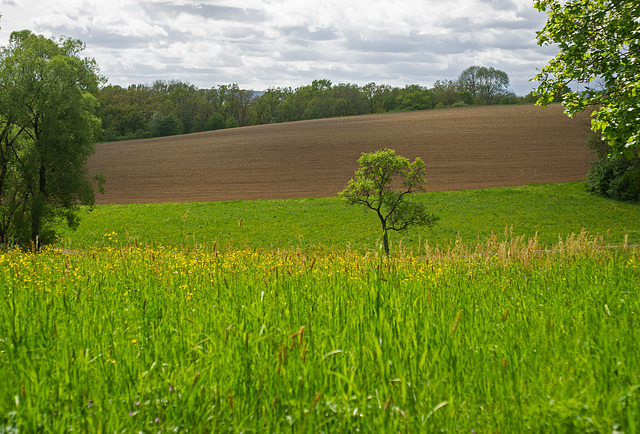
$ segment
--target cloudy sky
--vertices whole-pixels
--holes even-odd
[[[399,87],[414,84],[431,87],[436,80],[454,79],[468,66],[479,65],[501,69],[509,74],[512,90],[519,95],[527,94],[535,85],[528,80],[555,54],[555,48],[536,46],[535,32],[542,29],[546,16],[533,8],[533,0],[205,0],[198,1],[115,0],[0,0],[0,45],[6,46],[11,32],[24,29],[49,37],[66,36],[79,39],[86,43],[85,56],[95,58],[110,83],[124,86],[141,83],[149,84],[158,79],[183,81],[205,88],[234,83],[245,89],[263,90],[269,87],[299,86],[309,84],[315,79],[328,79],[336,83],[351,83],[362,85],[371,82]]]

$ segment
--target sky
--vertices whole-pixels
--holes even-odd
[[[526,96],[536,85],[529,80],[557,53],[556,47],[541,47],[536,44],[536,33],[544,26],[546,15],[536,10],[532,0],[206,0],[199,1],[125,0],[0,0],[0,46],[7,46],[12,31],[27,29],[47,37],[64,36],[82,40],[87,45],[82,55],[96,60],[103,75],[114,85],[151,84],[157,80],[177,80],[205,88],[234,83],[243,89],[264,90],[270,87],[296,87],[310,84],[314,79],[327,79],[335,83],[351,83],[361,86],[371,82],[398,87],[413,84],[430,87],[438,80],[455,80],[464,69],[473,65],[492,67],[507,72],[511,81],[510,91]]]

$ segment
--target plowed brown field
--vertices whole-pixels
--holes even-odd
[[[428,190],[455,190],[584,180],[592,156],[584,143],[590,121],[587,113],[571,119],[564,115],[559,104],[544,109],[526,105],[462,108],[350,117],[248,127],[178,136],[97,145],[95,154],[88,162],[90,173],[103,173],[107,176],[106,193],[95,198],[99,204],[166,202],[210,201],[333,196],[343,189],[357,168],[357,160],[362,153],[388,147],[410,159],[420,156],[426,162]]]

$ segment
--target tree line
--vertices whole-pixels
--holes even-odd
[[[437,81],[431,89],[415,84],[400,88],[382,84],[370,83],[363,86],[346,83],[334,84],[327,79],[314,80],[311,84],[296,88],[286,87],[277,87],[258,92],[242,89],[237,84],[221,85],[207,89],[201,89],[191,84],[179,81],[157,81],[150,85],[136,84],[126,88],[116,85],[103,86],[98,93],[98,115],[102,120],[103,133],[101,138],[103,142],[191,133],[243,126],[378,113],[435,109],[436,108],[499,104],[535,103],[533,96],[519,97],[509,90],[509,77],[504,71],[480,66],[471,66],[463,71],[457,79]]]

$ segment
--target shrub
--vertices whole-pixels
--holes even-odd
[[[226,128],[236,128],[240,126],[239,122],[238,121],[235,117],[230,117],[230,118],[226,120]]]
[[[594,193],[607,197],[619,200],[630,201],[640,201],[640,160],[636,154],[631,158],[626,158],[618,156],[613,158],[608,155],[609,149],[608,144],[599,135],[593,134],[588,138],[587,143],[597,158],[597,161],[591,163],[589,171],[587,175],[587,190]]]
[[[611,183],[611,196],[616,199],[628,201],[640,201],[640,165],[636,160],[636,164],[626,169],[621,175],[614,178]]]
[[[171,114],[163,115],[156,113],[153,117],[151,123],[151,135],[154,137],[162,137],[180,134],[182,133],[183,128],[178,120]]]
[[[216,130],[225,129],[227,126],[225,122],[224,118],[220,113],[216,112],[209,117],[205,127],[207,131],[211,131]]]

